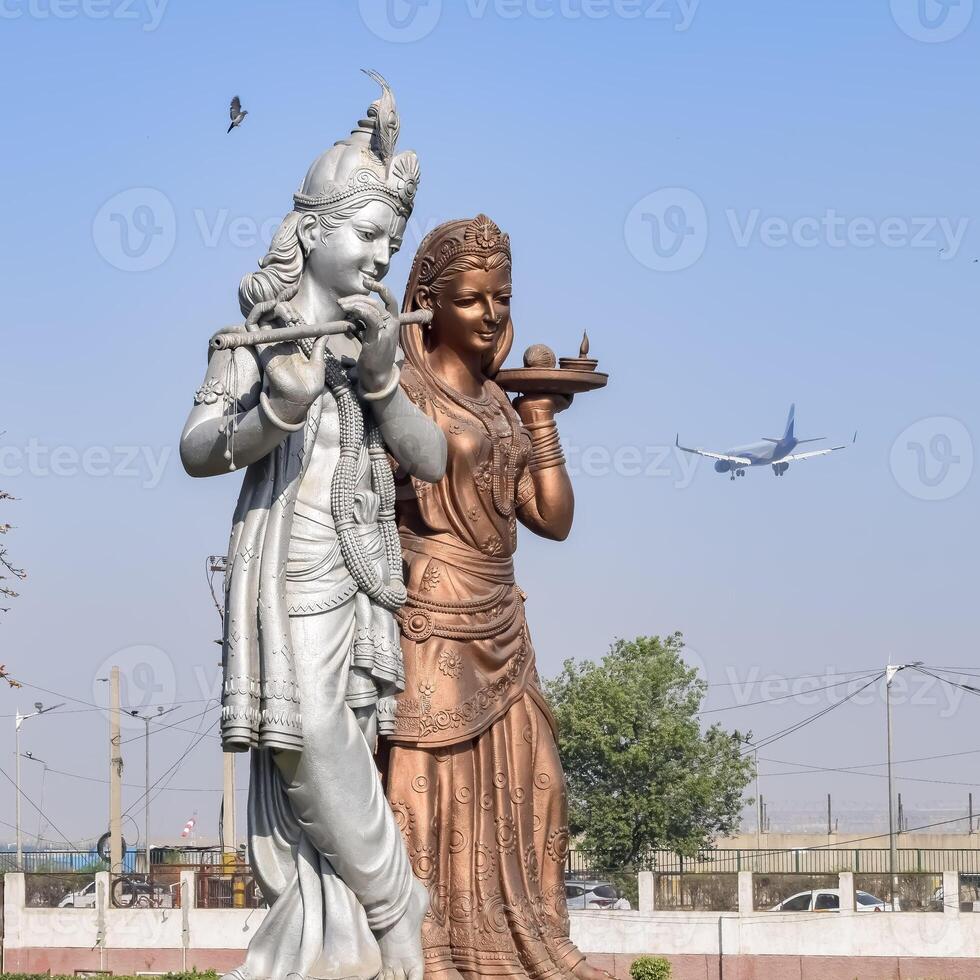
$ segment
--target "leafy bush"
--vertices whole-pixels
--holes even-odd
[[[669,961],[661,957],[641,956],[632,962],[630,969],[631,980],[670,980],[672,973]]]

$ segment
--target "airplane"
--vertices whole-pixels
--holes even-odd
[[[775,476],[782,476],[788,469],[791,462],[797,462],[825,455],[847,448],[847,444],[798,453],[793,452],[798,445],[824,440],[825,436],[806,439],[797,439],[794,434],[795,404],[790,407],[783,436],[779,438],[764,437],[762,442],[735,448],[726,453],[720,453],[698,448],[684,447],[679,442],[679,432],[675,438],[675,446],[682,451],[703,456],[715,460],[714,467],[718,473],[730,472],[730,480],[744,476],[746,467],[771,465]],[[851,445],[856,442],[857,432],[855,432]]]

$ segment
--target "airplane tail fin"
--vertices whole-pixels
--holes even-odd
[[[795,413],[795,404],[791,404],[789,411],[783,436],[781,438],[769,437],[763,437],[764,441],[775,443],[779,443],[790,440],[794,437]]]

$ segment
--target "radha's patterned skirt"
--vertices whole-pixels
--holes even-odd
[[[520,980],[568,976],[585,958],[570,941],[563,871],[568,849],[567,800],[550,713],[536,690],[529,688],[484,732],[470,740],[439,748],[392,745],[386,767],[386,792],[407,846],[415,874],[429,889],[431,905],[422,927],[426,980],[457,971],[465,977],[499,977]]]

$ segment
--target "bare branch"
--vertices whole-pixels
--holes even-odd
[[[26,570],[15,565],[10,557],[5,547],[0,547],[0,581],[4,581],[10,577],[22,581],[28,576]],[[19,594],[14,590],[6,586],[0,586],[0,597],[9,598],[17,598]],[[6,535],[15,527],[8,522],[1,522],[0,527],[0,535]],[[10,501],[18,499],[6,491],[0,489],[0,501]],[[0,607],[0,613],[9,612],[9,607]],[[0,672],[0,678],[5,677],[4,673]],[[4,435],[0,431],[0,436]]]

